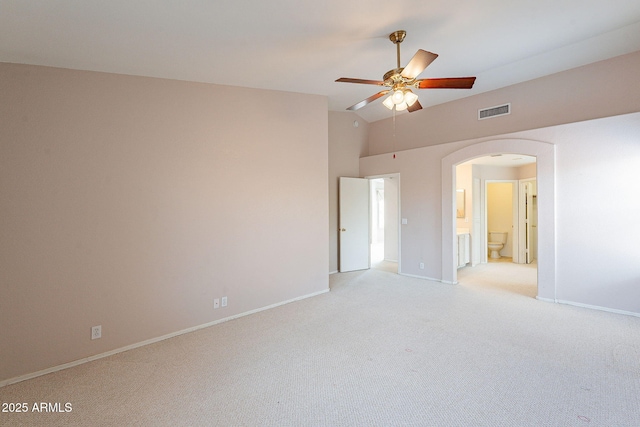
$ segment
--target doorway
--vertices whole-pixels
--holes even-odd
[[[443,157],[441,186],[442,190],[442,283],[457,283],[457,264],[455,208],[456,165],[481,156],[488,156],[498,153],[513,152],[514,146],[519,153],[536,157],[536,183],[538,191],[537,201],[538,213],[538,225],[537,294],[536,298],[547,301],[556,301],[556,232],[555,217],[556,205],[555,194],[556,170],[555,166],[556,158],[554,145],[547,142],[517,138],[505,138],[478,142],[462,148]]]
[[[398,273],[399,247],[399,174],[393,174],[384,176],[370,177],[370,232],[371,238],[370,253],[371,267]]]
[[[453,165],[454,176],[451,191],[464,191],[466,195],[466,203],[470,205],[464,215],[450,214],[458,230],[464,229],[471,233],[471,263],[456,272],[467,281],[471,280],[475,273],[480,275],[495,274],[505,277],[511,275],[510,271],[518,269],[517,265],[531,264],[526,272],[521,271],[509,279],[508,283],[518,283],[521,289],[526,289],[525,295],[537,294],[537,263],[533,262],[534,251],[530,247],[537,242],[537,229],[530,226],[537,223],[537,214],[534,220],[532,196],[537,174],[537,156],[514,154],[505,152],[477,157]],[[488,264],[501,263],[503,267],[497,265],[488,269]],[[506,263],[516,266],[507,268]],[[489,241],[494,243],[489,250]]]
[[[519,263],[518,250],[519,243],[518,239],[519,235],[518,228],[518,206],[517,181],[491,180],[486,180],[486,184],[485,213],[485,230],[487,230],[488,242],[492,241],[492,236],[498,236],[497,240],[503,237],[503,241],[497,243],[503,244],[502,248],[497,250],[497,255],[489,253],[488,244],[482,246],[484,250],[483,258],[488,262],[512,262]]]
[[[400,206],[399,199],[400,183],[399,174],[384,175],[361,178],[339,177],[339,271],[344,272],[368,269],[374,267],[399,273],[400,234],[399,230]]]
[[[370,254],[371,264],[374,265],[384,260],[385,226],[385,215],[384,202],[385,196],[384,179],[379,178],[370,180],[370,191],[371,233]]]

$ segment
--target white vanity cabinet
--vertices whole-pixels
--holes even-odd
[[[457,267],[459,268],[463,267],[470,262],[470,235],[468,231],[464,232],[464,231],[460,232],[460,230],[457,235]]]

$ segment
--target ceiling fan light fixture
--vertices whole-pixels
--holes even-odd
[[[392,99],[392,96],[388,96],[383,102],[383,105],[389,109],[390,110],[392,110],[395,104],[394,103]]]
[[[407,110],[408,107],[414,104],[419,97],[409,90],[396,90],[393,94],[389,96],[383,101],[383,105],[390,110],[394,110],[394,106],[396,111],[402,111]],[[402,95],[402,99],[400,102],[396,102],[400,97]],[[400,93],[400,96],[396,95]]]
[[[405,100],[405,95],[401,89],[396,89],[393,93],[391,97],[394,104],[400,104],[404,102]]]
[[[405,102],[401,102],[403,103],[397,104],[395,105],[396,111],[403,111],[407,109],[408,108],[408,104]]]
[[[410,90],[406,90],[404,94],[404,100],[408,106],[412,106],[418,99],[418,96],[415,94]]]

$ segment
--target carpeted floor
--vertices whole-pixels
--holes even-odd
[[[0,402],[28,403],[28,413],[0,413],[0,425],[5,426],[391,426],[640,426],[640,318],[543,302],[535,300],[535,267],[498,263],[459,270],[459,285],[449,285],[396,275],[381,266],[370,270],[331,275],[331,292],[34,379],[0,388]],[[31,411],[34,402],[71,403],[72,412],[40,413]]]
[[[514,264],[510,258],[503,258],[496,260],[491,260],[486,264],[480,264],[476,266],[462,268],[458,270],[458,283],[471,289],[479,289],[499,293],[517,294],[533,298],[537,297],[537,264]]]

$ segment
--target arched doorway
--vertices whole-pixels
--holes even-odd
[[[537,157],[537,179],[540,196],[538,200],[538,244],[540,248],[538,263],[538,299],[555,300],[556,286],[555,275],[556,271],[555,222],[555,145],[546,142],[520,139],[501,139],[481,142],[458,150],[446,156],[442,160],[442,281],[449,283],[457,283],[455,212],[455,199],[456,165],[477,157],[503,153],[517,153]]]

